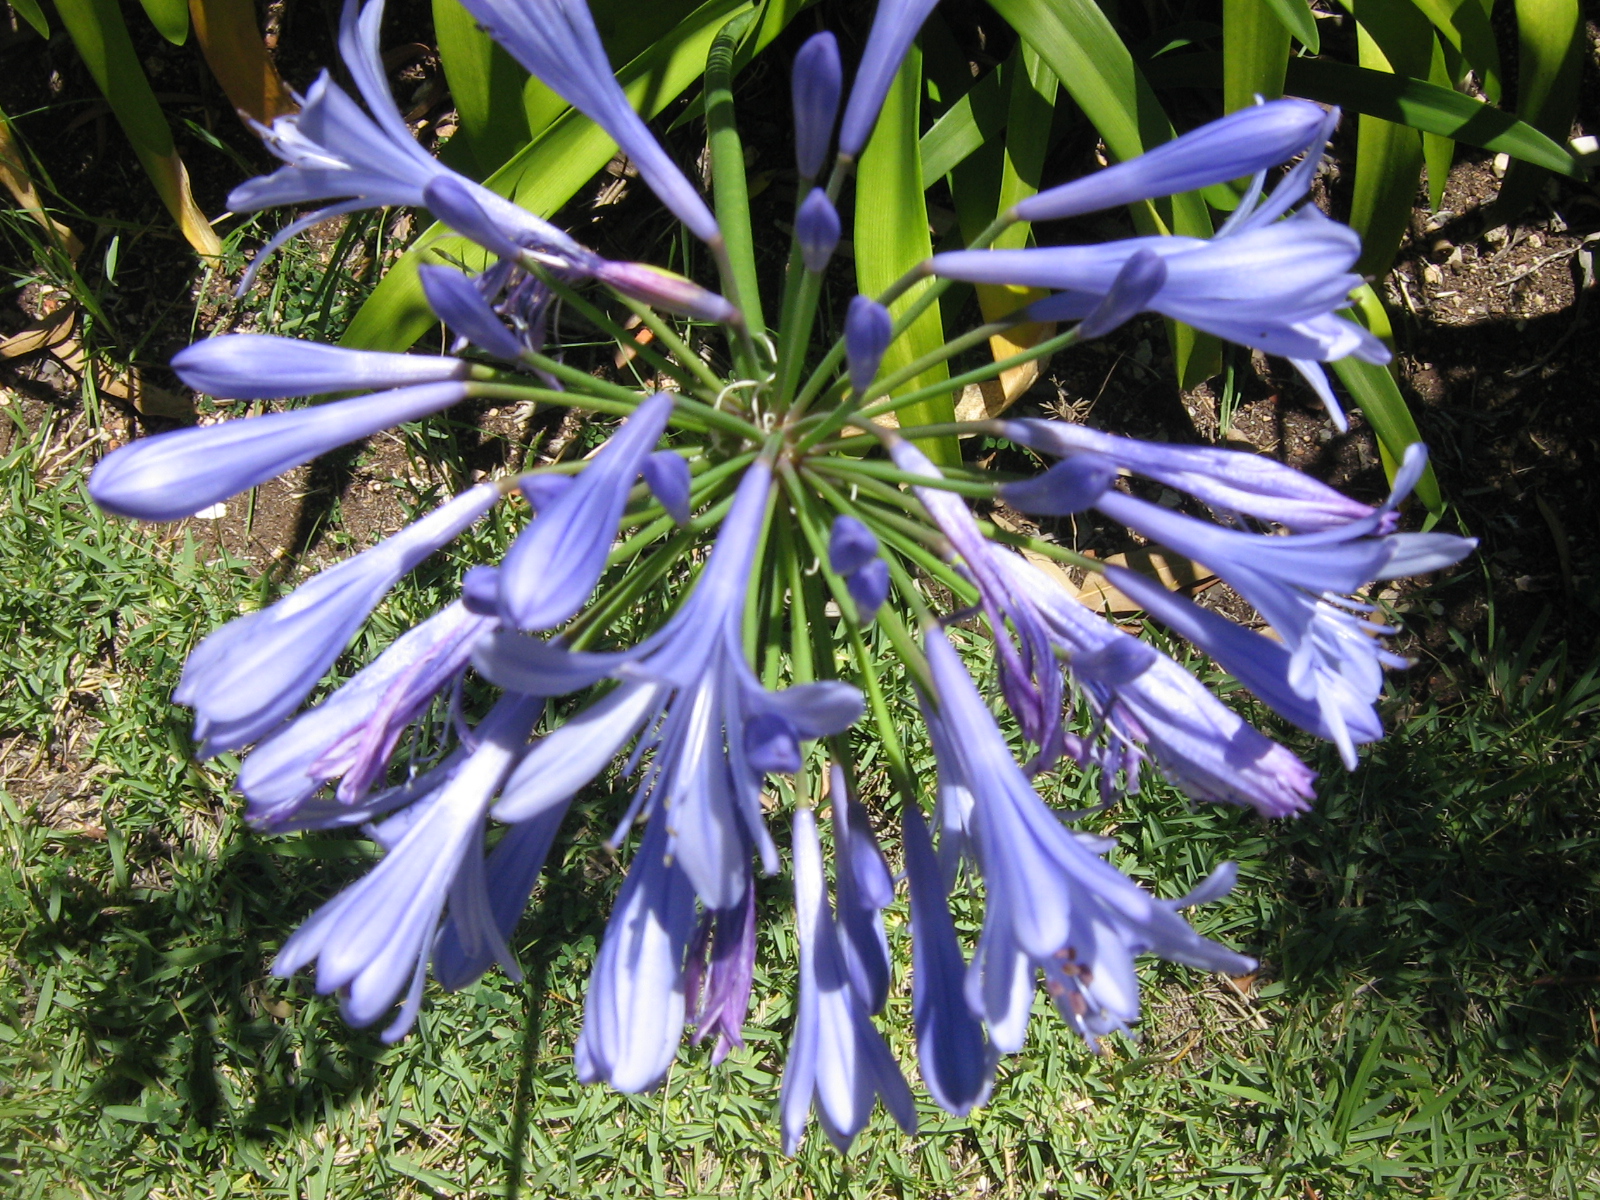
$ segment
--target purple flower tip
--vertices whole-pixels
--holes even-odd
[[[874,379],[891,339],[893,327],[893,319],[888,309],[865,296],[857,294],[848,305],[845,326],[845,337],[851,387],[859,398]]]
[[[807,270],[813,273],[820,273],[825,269],[841,237],[841,227],[838,213],[821,188],[814,188],[800,206],[796,220],[796,234],[800,244],[803,262]]]
[[[1040,515],[1066,516],[1080,512],[1094,504],[1117,477],[1117,466],[1108,459],[1094,453],[1081,453],[1062,460],[1040,475],[1022,482],[1001,484],[997,490],[1006,502],[1023,511]]]
[[[489,304],[470,277],[455,268],[439,266],[423,266],[418,270],[428,305],[442,321],[458,334],[496,357],[515,362],[523,353],[520,343]]]
[[[829,546],[830,566],[838,575],[851,575],[879,556],[879,540],[863,522],[848,515],[839,515],[832,525]]]
[[[668,451],[657,451],[645,459],[641,471],[647,485],[666,511],[679,526],[687,525],[690,517],[691,472],[687,461],[681,455]]]
[[[760,773],[794,773],[800,769],[801,759],[798,731],[788,719],[776,713],[758,713],[746,723],[744,735],[745,755],[751,767]]]
[[[847,576],[845,582],[857,609],[858,621],[863,625],[870,623],[878,610],[887,599],[890,586],[890,574],[888,566],[882,559],[873,559],[856,572]]]
[[[1078,337],[1083,340],[1100,337],[1110,332],[1147,308],[1166,282],[1168,273],[1165,261],[1151,249],[1138,250],[1124,263],[1103,300],[1078,326]]]
[[[808,39],[795,57],[792,90],[797,168],[802,179],[814,179],[820,174],[833,133],[842,89],[842,69],[837,42],[832,33],[822,32]]]

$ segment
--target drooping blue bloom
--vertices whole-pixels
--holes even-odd
[[[836,874],[837,924],[840,948],[853,987],[870,1014],[881,1011],[888,998],[891,967],[882,911],[893,902],[894,884],[863,807],[849,791],[842,769],[836,763],[831,769],[830,803],[834,834]]]
[[[913,1097],[888,1047],[871,1023],[866,1005],[852,983],[827,895],[821,852],[814,813],[803,808],[796,811],[793,822],[795,908],[799,948],[798,1010],[780,1094],[781,1124],[785,1154],[794,1154],[803,1138],[809,1110],[814,1106],[824,1132],[842,1153],[867,1122],[873,1105],[879,1097],[905,1133],[914,1133],[917,1124]]]
[[[953,493],[931,487],[915,487],[914,493],[947,539],[980,593],[980,600],[994,634],[1002,691],[1025,736],[1040,748],[1029,770],[1042,770],[1058,759],[1070,744],[1062,725],[1066,698],[1052,640],[1032,605],[1014,593],[994,559],[999,549],[983,536],[965,502]],[[894,462],[904,472],[941,479],[942,473],[915,445],[897,437],[888,446]],[[1016,643],[1003,634],[1008,621],[1016,635]]]
[[[968,1008],[964,988],[965,964],[948,906],[946,892],[926,824],[909,804],[903,814],[905,870],[911,905],[913,1014],[921,1078],[936,1102],[954,1115],[963,1116],[987,1100],[992,1084],[996,1056],[987,1041],[982,1021]]]
[[[856,159],[866,146],[890,86],[918,32],[938,0],[879,0],[840,126],[839,154],[848,159]]]
[[[1135,252],[1127,258],[1113,279],[1104,297],[1080,322],[1077,328],[1078,338],[1085,340],[1104,336],[1146,309],[1165,285],[1168,273],[1164,258],[1146,248]]]
[[[505,555],[499,575],[499,603],[502,619],[513,628],[549,629],[569,619],[587,601],[604,570],[605,559],[626,504],[628,492],[665,428],[674,403],[669,393],[658,393],[642,402],[572,484],[547,504],[522,532]]]
[[[456,358],[355,350],[321,343],[268,335],[228,334],[207,338],[183,349],[171,359],[171,366],[184,383],[195,390],[220,398],[251,399],[279,399],[342,391],[375,390],[467,379],[471,364]]]
[[[1088,698],[1099,725],[1126,748],[1120,757],[1129,776],[1129,792],[1137,791],[1137,753],[1147,750],[1168,778],[1192,798],[1250,806],[1267,818],[1295,815],[1309,808],[1315,774],[1289,751],[1254,729],[1175,661],[1092,612],[1019,555],[1000,551],[995,559],[1017,592],[1029,598],[1065,657],[1067,670]]]
[[[751,565],[764,521],[772,474],[764,459],[747,468],[707,564],[684,604],[662,628],[633,649],[612,653],[570,652],[556,645],[506,631],[483,640],[473,657],[478,669],[501,686],[553,695],[576,690],[609,676],[621,680],[620,687],[545,737],[523,762],[497,818],[522,821],[543,806],[566,801],[644,728],[635,762],[652,749],[623,828],[640,812],[670,827],[669,853],[688,875],[703,905],[722,912],[743,901],[752,848],[770,874],[777,869],[777,853],[761,814],[762,770],[798,762],[800,741],[842,732],[861,714],[862,699],[855,687],[836,681],[797,685],[775,693],[764,689],[744,658],[742,624]]]
[[[893,319],[888,309],[865,296],[857,294],[849,303],[845,323],[845,336],[850,386],[857,397],[862,396],[875,377],[892,336]]]
[[[433,698],[452,683],[464,669],[476,640],[495,625],[494,620],[471,613],[457,601],[404,634],[330,697],[265,739],[245,759],[235,785],[249,800],[248,818],[259,824],[277,822],[332,779],[340,779],[337,795],[344,804],[355,804],[380,777],[403,732]]]
[[[641,473],[655,498],[679,526],[687,525],[690,515],[691,473],[688,462],[681,455],[668,451],[658,451],[646,457],[641,467]]]
[[[1119,164],[1038,193],[1019,202],[1012,211],[1017,219],[1032,222],[1055,220],[1197,189],[1254,174],[1306,152],[1315,163],[1339,116],[1337,108],[1329,113],[1304,100],[1282,99],[1241,109]]]
[[[447,898],[453,910],[460,907],[453,897],[463,863],[481,860],[485,811],[520,753],[544,703],[540,698],[510,695],[501,700],[475,731],[476,747],[437,790],[373,832],[388,853],[369,874],[320,908],[283,946],[271,970],[283,978],[316,961],[318,993],[338,992],[344,1018],[357,1027],[373,1023],[400,1001],[400,1012],[381,1037],[391,1043],[408,1033],[419,1011],[426,967]],[[494,948],[494,956],[514,978],[521,978],[514,959],[502,938]]]
[[[323,200],[339,201],[296,221],[274,236],[256,257],[240,288],[247,289],[260,265],[287,239],[321,221],[356,210],[390,206],[424,206],[429,183],[451,177],[497,227],[499,236],[550,257],[554,263],[584,262],[591,254],[562,231],[519,206],[450,171],[418,145],[396,107],[389,90],[378,44],[384,2],[377,0],[360,10],[357,0],[345,0],[339,38],[340,53],[371,113],[365,112],[323,72],[303,97],[298,96],[300,111],[275,118],[270,128],[252,123],[270,151],[287,164],[271,175],[254,179],[231,191],[227,201],[233,210],[243,212]]]
[[[242,747],[268,733],[300,704],[347,645],[371,611],[394,584],[420,562],[471,525],[501,498],[497,485],[486,483],[467,491],[367,551],[323,571],[268,608],[234,620],[206,637],[189,656],[173,700],[196,709],[195,737],[202,756]]]
[[[521,358],[524,345],[507,327],[473,279],[453,267],[424,265],[419,268],[419,278],[428,304],[436,316],[459,337],[501,359],[514,362]]]
[[[581,0],[465,0],[465,5],[480,25],[526,68],[570,104],[593,120],[617,142],[658,197],[695,235],[710,243],[720,238],[719,228],[711,211],[634,110],[616,79],[586,3]]]
[[[807,270],[814,273],[822,273],[841,239],[841,227],[838,213],[824,191],[814,187],[799,207],[796,218],[796,235],[801,248],[802,260]]]
[[[842,69],[837,42],[832,33],[823,32],[812,36],[804,43],[794,59],[791,86],[797,168],[802,180],[815,179],[821,172],[833,134],[842,90]]]
[[[695,920],[695,892],[686,873],[668,853],[666,822],[651,820],[615,904],[586,990],[583,1027],[575,1048],[577,1076],[584,1083],[605,1080],[622,1093],[649,1091],[663,1079],[676,1053],[686,1020],[685,959]]]
[[[467,384],[454,382],[417,385],[324,405],[176,431],[135,442],[111,452],[96,466],[89,483],[90,494],[99,506],[114,514],[149,521],[172,521],[190,515],[259,484],[338,447],[406,421],[418,419],[454,405],[468,396]]]
[[[889,595],[891,580],[888,564],[881,559],[874,559],[846,578],[845,582],[857,610],[857,622],[864,626],[870,623]]]
[[[996,1049],[1009,1054],[1021,1046],[1037,970],[1044,973],[1047,991],[1064,1017],[1093,1046],[1102,1035],[1128,1027],[1140,1014],[1134,956],[1146,952],[1203,969],[1239,974],[1255,969],[1255,962],[1196,934],[1175,912],[1181,902],[1160,901],[1106,863],[1042,803],[1015,762],[996,723],[942,631],[932,631],[924,639],[940,714],[947,735],[936,742],[940,771],[958,774],[973,799],[968,833],[985,885],[985,916],[977,950],[966,983],[968,1004],[984,1016]]]
[[[733,1049],[744,1046],[742,1031],[749,1007],[753,982],[756,944],[754,879],[747,884],[745,900],[728,910],[704,910],[689,949],[685,989],[695,1025],[694,1044],[713,1039],[712,1065],[720,1064]]]
[[[1316,532],[1374,516],[1375,510],[1292,468],[1264,456],[1213,447],[1187,446],[1151,442],[1109,434],[1069,422],[1031,419],[997,421],[998,435],[1048,454],[1066,458],[1085,453],[1098,455],[1118,468],[1136,473],[1196,497],[1227,518],[1242,514],[1279,524],[1296,533]],[[1039,511],[1028,498],[1053,489],[1057,483],[1047,474],[1022,485],[1002,485],[1001,494],[1026,511]],[[1079,511],[1093,501],[1068,492],[1052,505],[1055,512]],[[1055,477],[1061,484],[1075,487],[1082,477],[1066,471]],[[1392,532],[1393,515],[1377,532]],[[1019,498],[1012,488],[1020,488],[1024,494]],[[1096,483],[1094,495],[1103,489]]]

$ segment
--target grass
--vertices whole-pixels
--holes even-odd
[[[1590,1197],[1600,1192],[1600,1039],[1593,1002],[1600,957],[1600,826],[1594,677],[1526,636],[1466,645],[1450,699],[1397,698],[1394,732],[1348,777],[1329,756],[1315,814],[1271,827],[1240,811],[1191,807],[1159,783],[1099,820],[1119,838],[1118,865],[1173,895],[1224,857],[1242,862],[1239,890],[1195,916],[1202,930],[1263,957],[1263,972],[1238,984],[1159,964],[1144,968],[1149,1010],[1140,1038],[1091,1056],[1040,1001],[1026,1053],[1004,1062],[990,1106],[962,1121],[923,1104],[921,1134],[906,1139],[880,1115],[845,1159],[814,1134],[794,1161],[780,1154],[774,1114],[791,1017],[794,955],[781,880],[763,886],[760,966],[749,1046],[716,1071],[687,1046],[665,1089],[636,1099],[577,1084],[571,1062],[587,973],[619,875],[601,845],[622,798],[599,786],[579,800],[515,946],[529,977],[521,986],[496,973],[454,997],[431,992],[418,1032],[393,1049],[345,1025],[305,981],[267,978],[271,956],[297,921],[365,866],[373,848],[357,835],[263,839],[244,830],[227,784],[234,763],[189,760],[186,717],[166,700],[187,647],[228,615],[261,602],[265,585],[245,561],[102,517],[85,501],[79,458],[62,468],[48,429],[19,428],[1,465],[0,604],[3,851],[0,879],[0,1189],[29,1200],[99,1197],[894,1195]],[[442,598],[471,553],[434,563],[393,595],[346,670]],[[885,1025],[902,1063],[913,1062],[904,968]],[[910,958],[903,899],[888,921],[901,963]],[[978,907],[965,898],[958,916],[972,930]]]

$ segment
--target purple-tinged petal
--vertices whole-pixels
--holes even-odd
[[[500,595],[503,620],[519,629],[549,629],[565,621],[581,608],[599,580],[631,486],[665,428],[674,404],[671,395],[659,392],[642,403],[584,469],[583,473],[520,534],[503,559]]]
[[[539,473],[530,473],[518,478],[518,488],[536,513],[542,512],[548,508],[575,483],[574,476]]]
[[[456,358],[353,350],[326,344],[268,335],[232,334],[206,338],[175,354],[170,364],[185,384],[199,392],[219,397],[243,399],[275,399],[342,391],[382,389],[466,379],[471,365]]]
[[[1018,219],[1034,222],[1053,220],[1193,190],[1249,175],[1282,162],[1304,151],[1319,152],[1325,138],[1323,109],[1306,101],[1287,99],[1244,108],[1117,165],[1026,198],[1013,208]]]
[[[851,89],[840,127],[839,152],[844,158],[856,159],[867,144],[890,86],[918,32],[938,0],[879,0],[874,19]]]
[[[848,796],[841,768],[833,766],[831,798],[835,843],[837,922],[841,950],[853,988],[869,1013],[878,1013],[886,1003],[892,970],[881,910],[893,902],[893,881],[869,824],[864,808]]]
[[[744,752],[749,765],[760,774],[791,774],[797,772],[802,764],[799,735],[792,723],[774,711],[757,714],[744,724]]]
[[[456,602],[409,631],[327,699],[266,739],[245,758],[235,786],[248,797],[255,820],[278,820],[331,779],[343,777],[338,792],[341,802],[351,805],[365,795],[381,773],[407,724],[465,667],[475,640],[495,624]]]
[[[173,701],[196,709],[195,738],[202,756],[240,747],[266,734],[296,708],[342,652],[371,611],[394,584],[422,560],[470,526],[500,499],[497,487],[485,483],[461,495],[371,549],[320,573],[272,606],[233,621],[206,637],[189,656]]]
[[[583,1027],[575,1050],[581,1082],[607,1081],[620,1092],[635,1093],[649,1090],[662,1081],[675,1056],[686,1018],[685,957],[695,918],[694,892],[684,871],[667,856],[667,836],[663,821],[649,821],[645,834],[615,903],[586,992]]]
[[[522,250],[482,207],[475,194],[476,189],[454,174],[441,174],[428,182],[423,191],[423,201],[434,215],[457,232],[465,235],[498,257],[515,262],[520,259]]]
[[[1151,250],[1141,249],[1130,255],[1112,281],[1109,289],[1100,304],[1082,320],[1076,331],[1082,341],[1103,336],[1148,308],[1167,280],[1168,270],[1165,260]]]
[[[833,134],[842,91],[842,69],[837,42],[832,32],[821,32],[808,39],[794,57],[791,88],[798,173],[802,179],[815,179],[821,172]]]
[[[1022,511],[1042,515],[1065,516],[1075,514],[1093,506],[1117,477],[1117,464],[1091,451],[1065,458],[1040,475],[1022,482],[1001,484],[997,489],[1003,500]]]
[[[936,1102],[945,1110],[961,1117],[985,1102],[992,1086],[995,1056],[984,1035],[983,1025],[965,1001],[965,967],[928,830],[920,815],[908,805],[903,814],[905,867],[911,902],[913,1012],[921,1078]]]
[[[168,521],[186,517],[259,484],[338,447],[387,428],[437,412],[466,398],[467,386],[461,383],[422,384],[359,398],[262,416],[229,420],[211,426],[186,429],[137,441],[110,453],[96,466],[88,487],[97,504],[112,514],[150,521]]]
[[[680,526],[686,525],[690,517],[691,472],[687,460],[672,451],[658,451],[648,456],[643,462],[641,472],[649,489],[667,513]]]
[[[744,901],[730,909],[706,912],[703,919],[714,927],[702,994],[698,952],[692,945],[690,952],[690,978],[685,993],[696,1003],[694,1044],[713,1037],[712,1065],[720,1064],[734,1048],[743,1048],[742,1030],[751,998],[756,947],[754,879],[747,883]]]
[[[829,563],[834,572],[842,576],[847,576],[857,571],[879,556],[879,540],[864,523],[848,515],[836,516],[831,529],[829,544]]]
[[[480,563],[468,569],[463,576],[461,588],[462,594],[461,603],[467,612],[479,617],[493,617],[498,624],[499,568]]]
[[[862,396],[875,377],[892,336],[893,319],[888,309],[865,296],[857,294],[848,305],[845,326],[845,337],[850,384],[857,397]]]
[[[814,187],[799,207],[796,218],[796,236],[801,248],[802,260],[807,271],[819,274],[825,269],[841,238],[841,225],[837,211],[822,189]]]
[[[521,358],[522,347],[518,339],[504,323],[468,276],[453,267],[424,265],[418,269],[423,289],[430,309],[453,331],[496,357],[514,362]]]
[[[723,324],[735,323],[740,319],[738,311],[726,298],[674,273],[644,263],[599,261],[590,268],[594,278],[643,303],[694,319]]]

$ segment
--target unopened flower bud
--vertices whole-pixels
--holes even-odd
[[[815,273],[823,272],[841,237],[840,219],[833,205],[821,189],[813,189],[799,208],[796,221],[796,232],[806,270]]]

